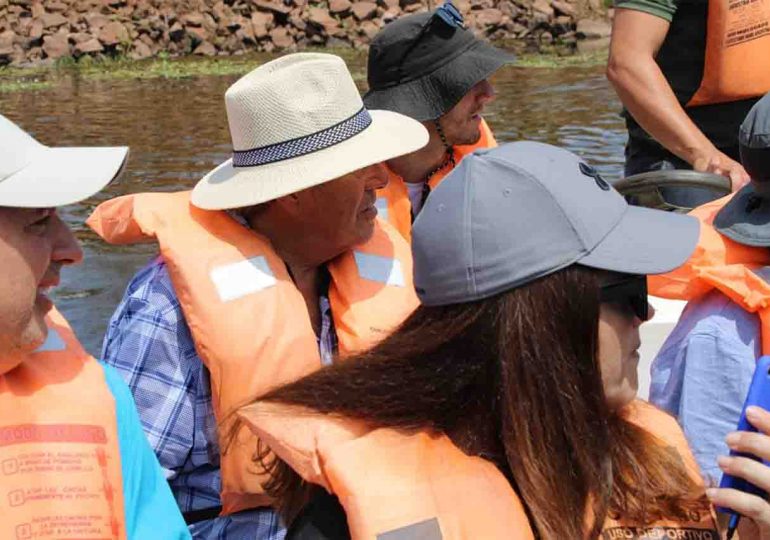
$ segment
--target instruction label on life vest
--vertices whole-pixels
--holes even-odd
[[[728,8],[726,22],[724,47],[728,48],[755,40],[770,34],[770,0],[728,0]]]
[[[707,529],[679,527],[651,527],[647,528],[631,527],[612,527],[614,528],[605,529],[602,534],[602,540],[713,540],[719,540],[719,536],[715,530]]]
[[[119,525],[114,516],[114,491],[108,472],[108,456],[105,450],[107,439],[105,430],[100,426],[69,424],[21,424],[0,427],[0,532],[2,540],[54,539],[105,540],[119,538]]]

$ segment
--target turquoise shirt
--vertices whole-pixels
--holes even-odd
[[[155,455],[146,439],[129,389],[114,369],[103,364],[107,384],[114,397],[122,471],[126,527],[128,540],[167,540],[190,539],[190,534],[163,475]]]

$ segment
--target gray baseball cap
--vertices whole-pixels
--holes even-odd
[[[670,271],[684,263],[695,247],[699,236],[699,223],[694,217],[631,206],[594,169],[571,152],[538,142],[515,142],[492,149],[479,150],[466,157],[431,194],[413,226],[414,283],[423,305],[443,305],[479,300],[525,284],[576,263],[597,269],[636,274],[654,274]]]

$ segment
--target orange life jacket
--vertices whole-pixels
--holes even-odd
[[[464,454],[445,435],[420,432],[409,435],[390,429],[371,430],[362,422],[311,414],[298,408],[266,403],[257,403],[241,409],[238,414],[261,439],[305,480],[321,486],[338,497],[346,513],[352,540],[377,540],[387,538],[420,538],[443,540],[500,539],[532,540],[534,536],[521,502],[508,481],[490,461]],[[623,519],[607,520],[602,539],[669,538],[719,540],[713,516],[709,513],[685,523],[670,521],[640,527]],[[673,418],[646,403],[637,402],[628,409],[629,419],[656,435],[662,442],[679,452],[694,480],[701,484],[697,466],[681,431]],[[669,536],[671,530],[680,535]]]
[[[742,100],[763,95],[770,90],[770,0],[709,0],[705,60],[703,77],[700,86],[687,105],[694,106]]]
[[[36,351],[27,355],[19,365],[0,376],[0,530],[0,538],[19,540],[43,538],[76,538],[85,540],[126,539],[122,478],[114,399],[105,380],[103,368],[85,352],[62,316],[54,310],[47,317],[49,332],[47,341]]]
[[[100,205],[87,222],[103,239],[115,245],[157,240],[194,341],[196,350],[211,374],[213,408],[220,430],[223,513],[229,513],[269,503],[252,471],[254,440],[246,429],[228,451],[229,414],[239,406],[274,387],[296,379],[320,367],[321,359],[304,298],[295,286],[283,261],[275,253],[267,239],[239,224],[225,212],[200,210],[189,203],[189,192],[172,193],[148,193],[117,198]],[[341,355],[369,347],[387,335],[419,305],[413,289],[411,253],[408,244],[386,223],[377,223],[373,239],[327,264],[331,277],[329,296]]]
[[[691,213],[701,221],[699,243],[686,263],[672,272],[648,277],[649,294],[666,298],[691,301],[713,290],[718,290],[747,311],[759,315],[761,328],[762,355],[770,354],[770,273],[762,278],[763,267],[770,265],[770,249],[742,245],[718,233],[713,226],[714,217],[734,195],[730,195],[694,209]]]
[[[389,181],[386,187],[377,191],[376,205],[381,219],[387,221],[396,228],[407,241],[411,242],[412,210],[407,188],[403,179],[388,167]],[[455,146],[453,150],[455,163],[459,164],[463,157],[480,148],[489,148],[496,147],[497,143],[491,130],[483,118],[480,125],[481,137],[474,145]],[[440,170],[433,175],[428,182],[430,189],[435,189],[438,185],[454,168],[448,164],[444,169]]]

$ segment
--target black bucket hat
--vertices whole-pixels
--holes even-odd
[[[770,247],[770,92],[754,105],[741,125],[739,133],[739,145],[741,162],[751,179],[751,183],[737,192],[715,217],[714,226],[723,235],[741,244],[751,246]]]
[[[421,121],[433,120],[445,114],[467,94],[474,85],[490,76],[502,66],[514,61],[515,57],[476,38],[471,31],[464,28],[462,16],[450,1],[435,10],[403,17],[387,25],[371,42],[368,59],[368,80],[369,90],[363,98],[366,108],[392,110]]]

